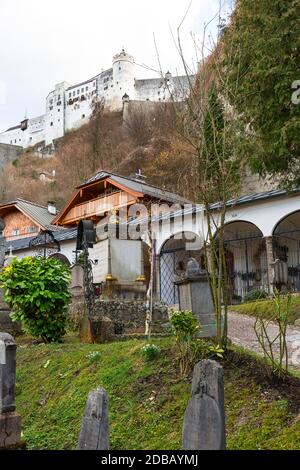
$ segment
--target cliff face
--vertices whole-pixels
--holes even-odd
[[[6,163],[14,161],[22,152],[23,151],[22,147],[6,144],[0,143],[0,168],[4,167]]]
[[[14,146],[0,144],[0,165],[3,169],[0,173],[0,204],[19,197],[45,204],[53,199],[60,208],[77,186],[84,180],[100,169],[110,170],[128,176],[141,170],[148,182],[181,195],[192,201],[199,202],[197,191],[197,162],[187,143],[183,141],[177,133],[174,112],[171,105],[166,103],[157,104],[149,103],[143,105],[133,102],[124,113],[108,112],[98,109],[88,123],[77,130],[68,132],[64,137],[56,141],[54,153],[35,147],[24,150]],[[241,195],[270,190],[275,184],[267,179],[261,179],[247,171],[242,174]],[[55,175],[50,178],[42,178],[43,174]]]

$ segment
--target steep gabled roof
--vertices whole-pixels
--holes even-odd
[[[139,198],[147,196],[156,200],[173,204],[182,204],[191,203],[188,200],[174,193],[165,190],[137,179],[123,176],[103,170],[103,171],[98,172],[84,182],[84,183],[77,187],[75,192],[58,215],[54,219],[52,223],[56,224],[62,218],[67,214],[76,198],[82,189],[87,188],[105,180],[120,189],[126,191],[136,197]]]
[[[81,185],[76,189],[81,189],[90,184],[109,178],[111,182],[115,182],[116,184],[124,187],[135,192],[141,193],[143,195],[147,195],[154,198],[173,203],[190,203],[190,201],[183,197],[171,192],[150,184],[144,181],[142,181],[136,178],[132,178],[105,171],[100,171],[87,180]]]
[[[16,199],[16,200],[0,205],[0,215],[3,210],[13,208],[13,207],[21,211],[25,215],[29,217],[29,218],[43,229],[46,230],[57,230],[57,226],[51,224],[54,217],[53,214],[49,214],[47,207],[43,206],[39,204],[19,198]]]

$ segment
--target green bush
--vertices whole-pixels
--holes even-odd
[[[176,344],[179,354],[179,361],[181,377],[184,377],[190,373],[196,361],[202,353],[201,349],[202,343],[200,344],[197,340],[197,334],[200,329],[198,321],[191,311],[180,311],[172,310],[170,317],[170,321],[176,340]]]
[[[265,291],[258,290],[254,290],[249,292],[244,296],[244,302],[248,302],[253,301],[265,299],[269,296],[268,295]]]
[[[58,260],[52,258],[29,257],[19,260],[15,259],[10,265],[3,270],[0,276],[0,280],[1,286],[4,290],[4,299],[12,310],[11,318],[15,321],[21,321],[24,331],[35,337],[41,337],[44,342],[52,342],[60,340],[66,331],[67,319],[67,314],[66,309],[71,297],[69,290],[70,274],[69,268]]]

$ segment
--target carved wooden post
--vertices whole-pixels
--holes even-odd
[[[78,450],[109,450],[109,434],[108,411],[108,397],[106,391],[100,387],[90,392],[88,398],[82,422],[81,430],[78,443]]]
[[[184,416],[183,427],[183,450],[224,450],[226,446],[225,419],[224,398],[223,368],[217,362],[210,360],[203,360],[194,367],[191,397]]]

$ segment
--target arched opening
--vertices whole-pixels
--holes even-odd
[[[64,255],[60,253],[54,253],[49,256],[49,258],[53,258],[59,260],[68,266],[70,266],[70,263],[67,257]]]
[[[296,211],[288,215],[278,223],[273,232],[273,247],[274,269],[274,279],[273,283],[278,290],[287,289],[294,291],[300,291],[300,211]]]
[[[166,241],[162,247],[160,253],[160,297],[162,301],[169,305],[178,305],[178,288],[174,282],[178,276],[182,275],[185,271],[187,262],[191,256],[192,257],[196,258],[203,267],[204,260],[204,256],[201,250],[202,244],[199,236],[191,232],[183,232],[180,234],[175,235]]]
[[[254,290],[269,291],[268,272],[266,245],[263,235],[259,228],[255,225],[249,222],[243,221],[229,222],[225,227],[223,238],[228,277],[228,283],[230,302],[235,303],[242,301],[247,293]]]

